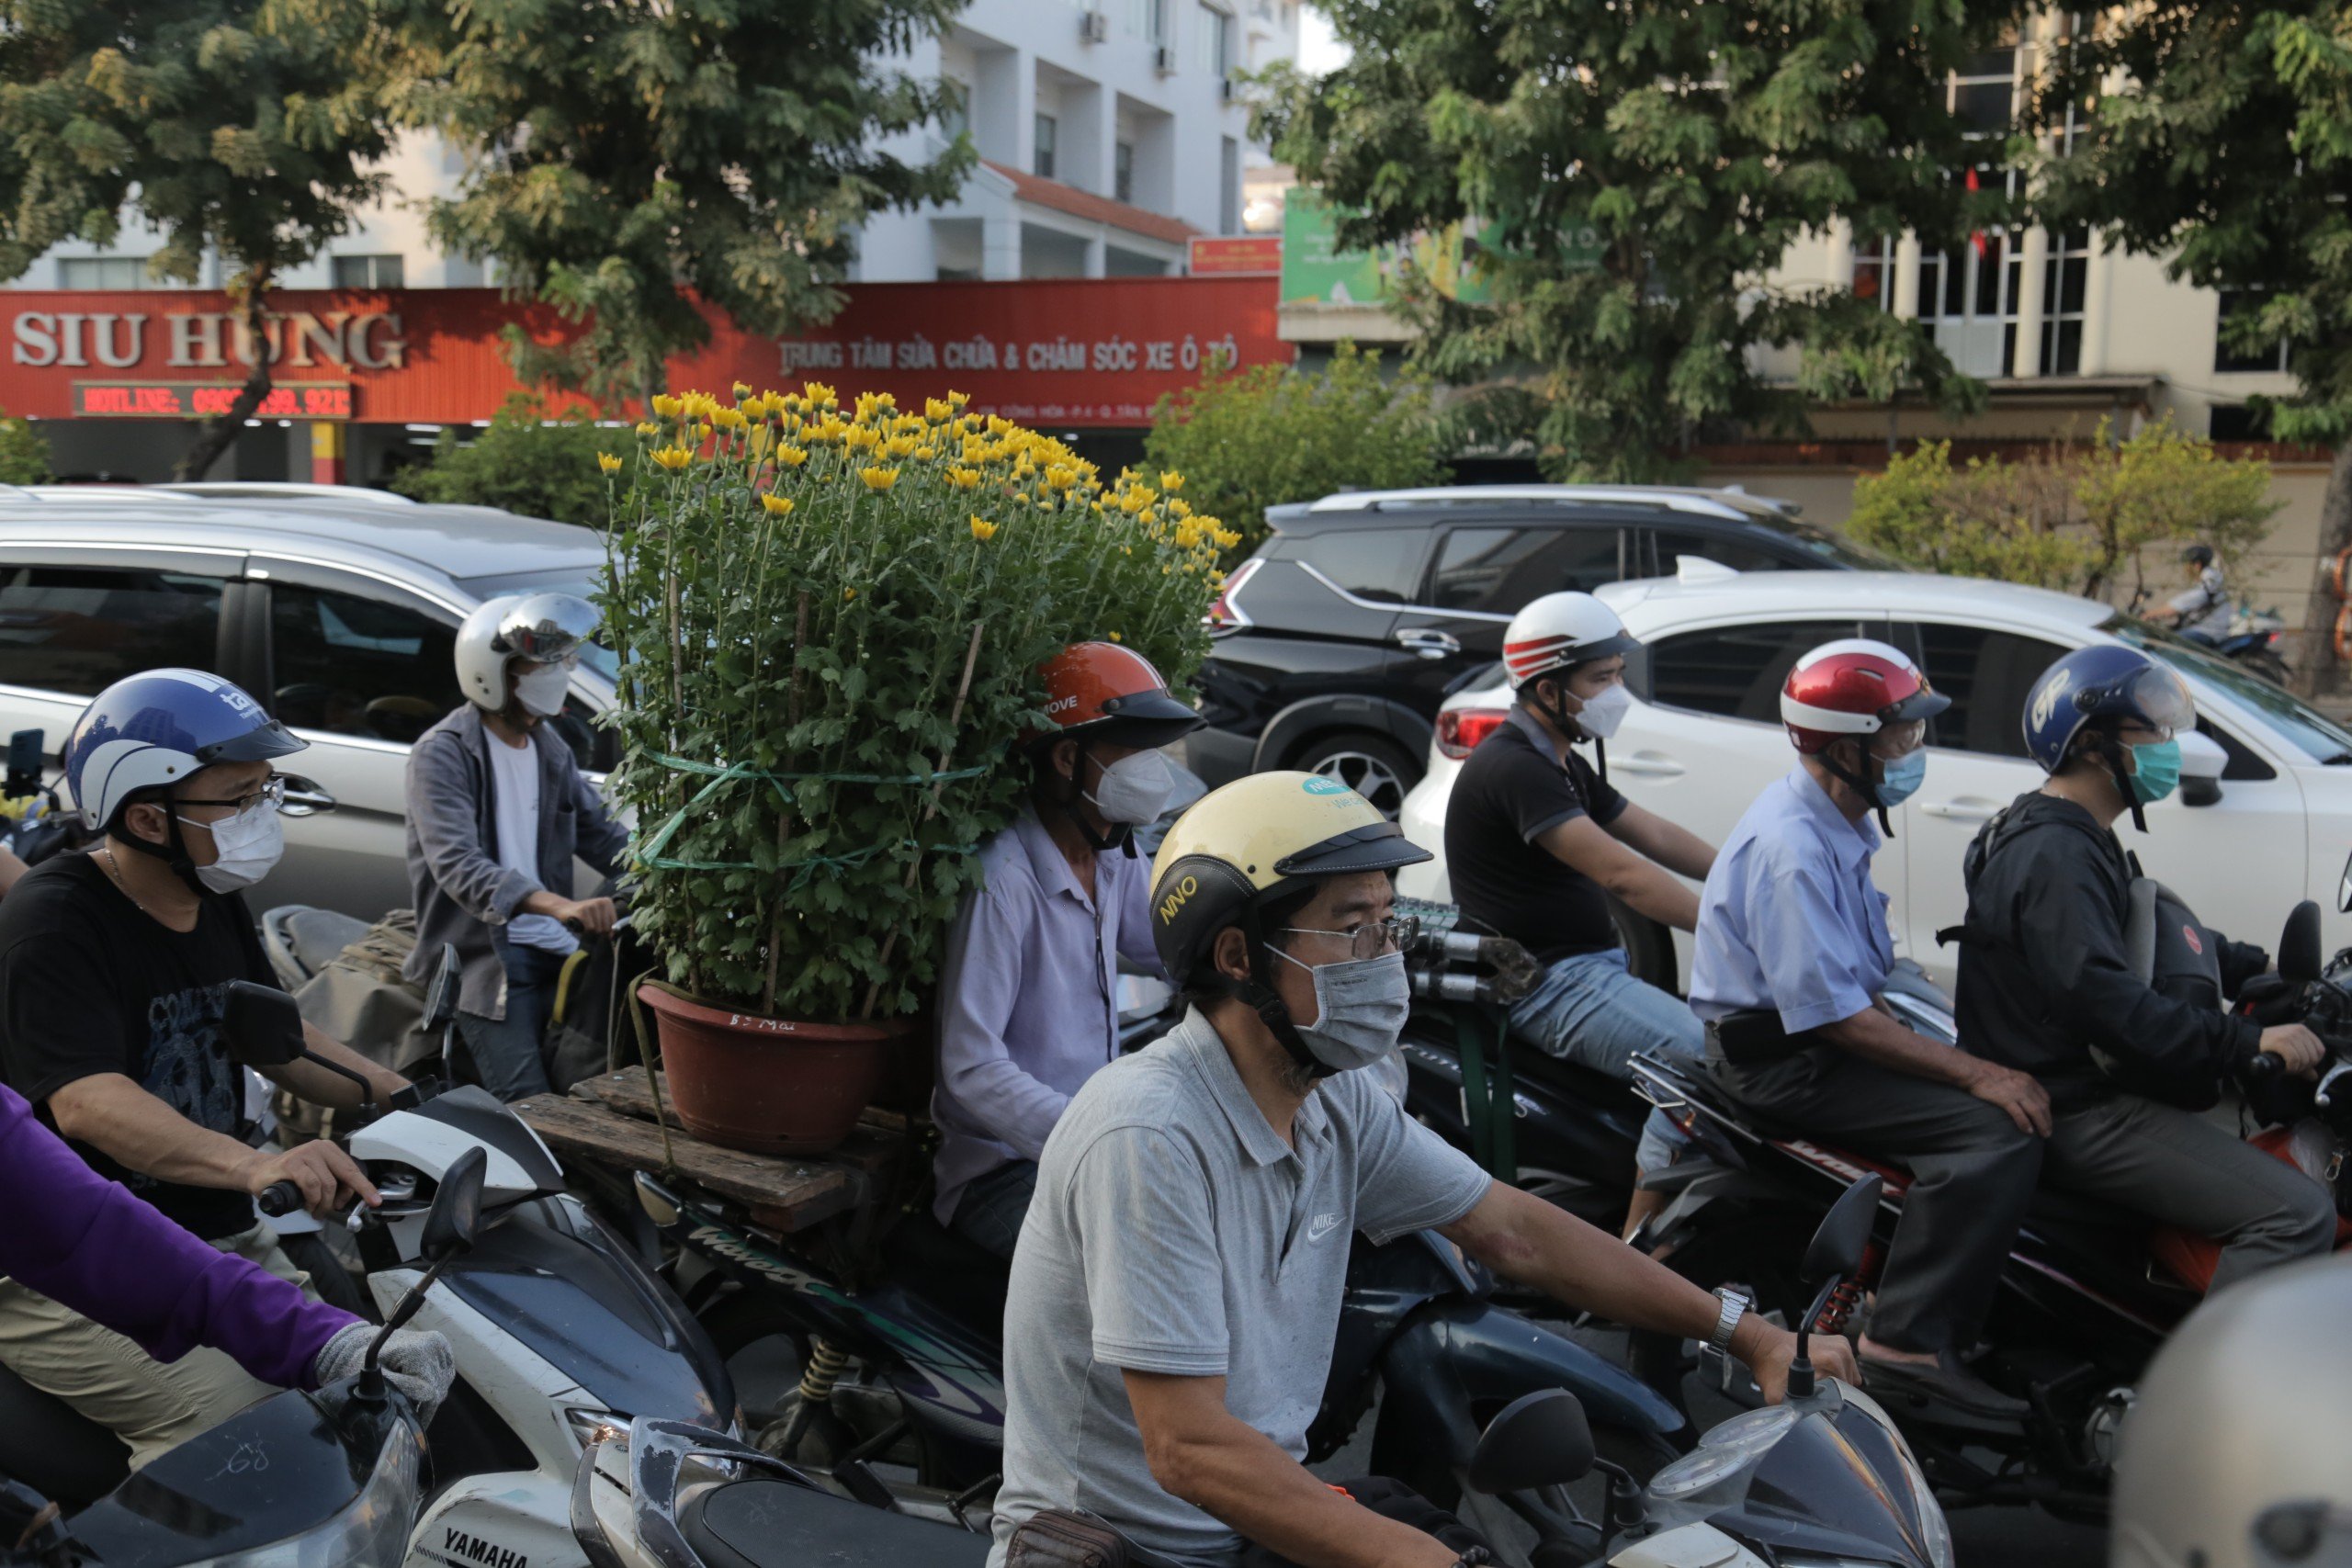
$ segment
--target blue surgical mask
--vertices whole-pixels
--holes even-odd
[[[2140,805],[2154,804],[2171,795],[2178,785],[2182,769],[2181,751],[2177,739],[2160,742],[2135,745],[2131,748],[2134,761],[2134,771],[2131,776],[2132,794]]]
[[[1883,761],[1883,773],[1875,788],[1881,802],[1887,807],[1897,806],[1916,794],[1923,783],[1926,765],[1926,754],[1923,747],[1897,759]]]

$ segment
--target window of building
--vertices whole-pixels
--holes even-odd
[[[969,131],[969,111],[973,90],[970,84],[953,76],[943,76],[942,85],[952,91],[953,102],[942,110],[939,118],[943,135],[951,141]]]
[[[339,288],[378,289],[404,288],[404,258],[398,254],[379,255],[339,255],[333,258],[333,284]]]
[[[1897,645],[1910,647],[1935,690],[1950,698],[1952,705],[1929,722],[1928,744],[1987,755],[2025,759],[2027,755],[2019,719],[2031,686],[2068,649],[2041,639],[1973,626],[1929,622],[1900,627],[1904,640]]]
[[[1564,591],[1589,592],[1623,577],[1621,531],[1614,526],[1563,528],[1463,527],[1444,536],[1429,603],[1438,607],[1510,615],[1544,593]]]
[[[1241,232],[1241,177],[1239,141],[1229,136],[1221,139],[1219,233],[1231,234]]]
[[[117,680],[156,667],[180,667],[209,671],[216,669],[222,581],[218,578],[142,568],[96,568],[38,565],[0,568],[0,621],[9,631],[0,642],[0,683],[73,696],[91,697]]]
[[[1299,541],[1297,558],[1346,592],[1363,599],[1386,604],[1413,603],[1419,587],[1428,535],[1413,527],[1322,532]]]
[[[1200,2],[1196,6],[1195,43],[1197,65],[1215,79],[1224,77],[1233,61],[1230,52],[1232,18],[1226,11]]]
[[[2052,233],[2044,272],[2043,325],[2041,341],[2041,375],[2071,376],[2079,373],[2087,275],[2091,248],[2088,231]]]
[[[1132,203],[1134,199],[1134,181],[1135,150],[1133,143],[1125,140],[1114,142],[1114,196],[1115,199],[1124,203]]]
[[[1986,137],[2005,137],[2014,124],[2019,51],[2008,47],[1974,55],[1947,81],[1948,107],[1962,123],[1967,134]]]
[[[410,606],[279,581],[271,590],[275,716],[289,727],[402,743],[411,743],[464,700],[454,680],[454,628]]]
[[[2267,416],[2245,405],[2217,405],[2209,407],[2209,438],[2214,441],[2267,441],[2270,439]]]
[[[1032,172],[1042,177],[1056,178],[1056,153],[1057,135],[1057,122],[1055,117],[1039,112],[1035,118],[1035,145]]]
[[[1882,310],[1893,310],[1895,271],[1895,240],[1883,237],[1871,239],[1858,239],[1854,244],[1850,283],[1851,291],[1858,299],[1876,304]]]
[[[1131,36],[1140,37],[1156,45],[1165,44],[1169,38],[1168,17],[1168,0],[1126,0],[1123,14],[1123,30]]]
[[[2260,309],[2262,294],[2252,291],[2223,291],[2221,295],[2213,368],[2219,372],[2284,372],[2288,367],[2288,345],[2284,340],[2254,351],[2231,346],[2230,327],[2242,316]]]
[[[59,264],[59,287],[70,289],[141,289],[151,286],[146,257],[119,256],[62,258]]]
[[[1850,620],[1770,622],[1712,628],[1655,641],[1647,647],[1647,700],[1658,705],[1779,726],[1780,690],[1797,660],[1815,647],[1840,638],[1885,636],[1883,624]]]

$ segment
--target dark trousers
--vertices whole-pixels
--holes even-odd
[[[1868,1333],[1888,1348],[1922,1352],[1965,1348],[1979,1336],[2017,1231],[2043,1165],[2043,1142],[1995,1106],[1957,1089],[1876,1066],[1824,1043],[1766,1065],[1735,1066],[1711,1041],[1709,1065],[1726,1092],[1762,1115],[1872,1156],[1901,1161],[1913,1174],[1881,1280]]]
[[[2336,1215],[2330,1192],[2298,1168],[2251,1145],[2196,1114],[2136,1097],[2118,1094],[2056,1116],[2041,1165],[2044,1178],[2052,1188],[2114,1204],[2159,1224],[2170,1224],[2223,1243],[2209,1294],[2263,1269],[2325,1253],[2334,1246]]]
[[[1400,1482],[1386,1477],[1368,1476],[1336,1483],[1336,1487],[1373,1512],[1425,1532],[1459,1555],[1477,1549],[1488,1553],[1485,1561],[1491,1561],[1492,1547],[1482,1536]],[[1238,1568],[1296,1568],[1293,1562],[1261,1545],[1247,1542],[1238,1560]]]
[[[1039,1167],[1033,1161],[1016,1160],[973,1180],[963,1189],[948,1224],[949,1230],[995,1257],[1008,1261],[1012,1260],[1035,1188]]]
[[[551,1091],[543,1054],[547,1026],[554,1006],[556,987],[568,954],[508,942],[502,933],[493,939],[507,977],[504,1017],[497,1021],[460,1011],[457,1023],[481,1085],[502,1101],[510,1102]]]

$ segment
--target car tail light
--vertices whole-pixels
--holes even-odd
[[[1458,761],[1467,758],[1473,750],[1508,718],[1508,709],[1464,708],[1442,710],[1436,723],[1436,744],[1444,756]]]
[[[1240,565],[1229,577],[1204,617],[1213,636],[1248,627],[1253,624],[1236,601],[1238,592],[1263,563],[1261,558],[1254,557]]]

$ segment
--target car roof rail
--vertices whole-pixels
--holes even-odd
[[[1619,487],[1576,485],[1460,486],[1385,491],[1342,491],[1316,501],[1306,510],[1315,513],[1512,502],[1638,506],[1744,521],[1760,513],[1786,513],[1787,509],[1747,495],[1717,491],[1668,487]]]
[[[319,500],[374,506],[412,507],[420,504],[412,498],[391,491],[366,487],[296,481],[174,481],[141,488],[192,498]]]
[[[38,502],[85,502],[95,504],[119,504],[131,500],[142,504],[156,498],[151,488],[132,483],[96,482],[85,484],[0,485],[0,501],[23,501]],[[160,498],[174,504],[192,502],[193,497],[166,494]]]

